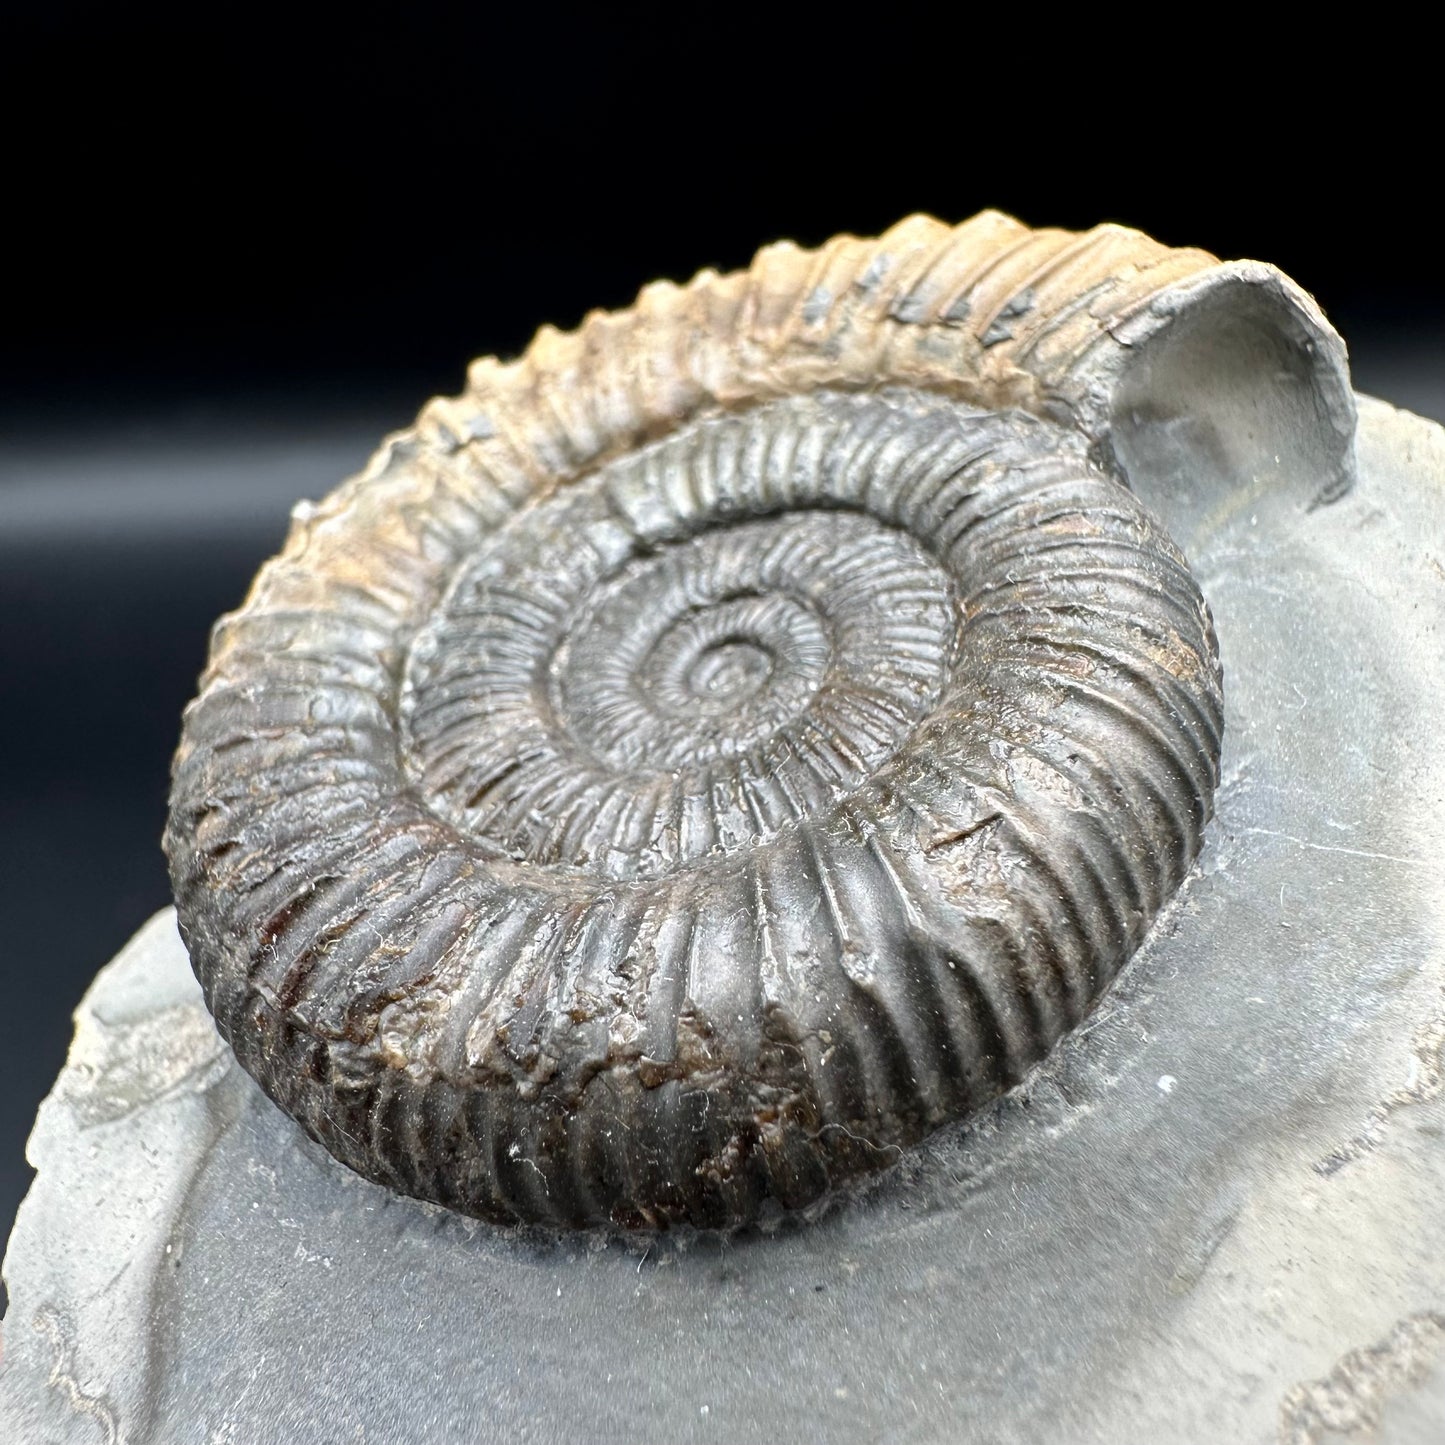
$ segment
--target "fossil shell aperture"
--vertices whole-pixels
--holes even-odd
[[[478,362],[462,398],[436,402],[362,474],[297,520],[240,611],[221,620],[176,759],[167,844],[182,931],[219,1029],[272,1098],[344,1163],[396,1189],[487,1218],[568,1226],[738,1225],[810,1204],[1007,1089],[1091,1008],[1190,869],[1211,810],[1222,732],[1222,679],[1208,611],[1183,557],[1146,504],[1157,436],[1198,448],[1200,486],[1245,443],[1284,452],[1280,487],[1339,485],[1349,466],[1325,428],[1283,414],[1339,392],[1339,347],[1308,299],[1272,269],[1163,248],[1132,231],[1034,232],[992,213],[955,228],[915,217],[877,240],[767,249],[747,272],[649,288],[630,312],[594,316],[574,335],[545,331],[518,363]],[[1251,369],[1299,379],[1253,431],[1229,425]]]

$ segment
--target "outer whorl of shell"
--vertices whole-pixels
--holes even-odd
[[[916,217],[875,242],[841,237],[815,253],[772,247],[745,273],[647,289],[632,312],[592,316],[576,335],[545,331],[517,364],[478,363],[464,397],[436,402],[359,477],[299,516],[284,552],[264,568],[244,608],[218,624],[200,695],[186,714],[166,839],[182,930],[218,1026],[262,1086],[340,1160],[394,1188],[500,1221],[728,1226],[808,1203],[1005,1090],[1094,1004],[1193,862],[1212,803],[1222,726],[1220,673],[1207,609],[1180,554],[1123,478],[1139,416],[1165,406],[1184,359],[1197,358],[1194,416],[1211,420],[1209,379],[1254,353],[1229,344],[1238,323],[1296,362],[1305,402],[1338,392],[1337,351],[1309,301],[1267,267],[1227,266],[1112,227],[1077,237],[986,215],[953,229]],[[1300,464],[1317,488],[1344,474],[1341,448],[1327,436]]]

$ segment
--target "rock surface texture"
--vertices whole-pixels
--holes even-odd
[[[177,753],[167,842],[181,931],[219,1030],[264,1089],[336,1157],[378,1183],[494,1221],[562,1226],[737,1228],[815,1206],[939,1128],[984,1109],[1086,1018],[1196,861],[1219,775],[1223,685],[1208,607],[1166,527],[1198,520],[1168,486],[1217,502],[1220,476],[1248,476],[1283,506],[1326,503],[1348,486],[1355,411],[1339,342],[1307,297],[1272,268],[1169,249],[1122,227],[1073,236],[986,214],[955,228],[917,216],[878,238],[764,250],[748,271],[647,288],[633,309],[540,337],[515,364],[478,363],[463,397],[436,402],[359,477],[299,514],[284,552],[265,566],[243,608],[221,622]]]
[[[1377,402],[1362,401],[1354,488],[1312,506],[1327,477],[1289,479],[1226,462],[1201,478],[1185,421],[1134,436],[1140,486],[1182,545],[1213,613],[1228,687],[1221,781],[1199,859],[1101,1005],[1016,1087],[968,1120],[943,1128],[814,1220],[760,1233],[641,1236],[500,1229],[374,1185],[337,1163],[271,1104],[215,1032],[169,912],[155,918],[100,976],[78,1012],[75,1046],[30,1142],[38,1176],[10,1241],[0,1386],[0,1439],[31,1441],[435,1440],[1156,1442],[1193,1441],[1432,1445],[1445,1427],[1445,770],[1437,713],[1445,688],[1445,431]]]

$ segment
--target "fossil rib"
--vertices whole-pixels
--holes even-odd
[[[1007,1088],[1091,1007],[1190,867],[1212,804],[1222,724],[1220,671],[1207,610],[1181,555],[1126,480],[1147,493],[1159,428],[1209,466],[1248,465],[1263,446],[1303,504],[1349,480],[1343,352],[1307,298],[1271,269],[1170,250],[1118,227],[1070,237],[987,214],[956,228],[914,217],[875,242],[840,237],[815,253],[771,247],[744,273],[646,289],[631,312],[593,316],[572,336],[545,330],[517,364],[477,363],[463,398],[436,402],[359,477],[298,515],[284,552],[264,567],[243,609],[218,623],[200,693],[186,714],[166,838],[182,931],[221,1032],[270,1095],[345,1164],[394,1188],[492,1219],[562,1224],[732,1226],[810,1203]],[[1234,425],[1253,374],[1293,377],[1249,427]]]

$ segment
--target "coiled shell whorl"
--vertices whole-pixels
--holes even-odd
[[[1221,675],[1208,611],[1181,554],[1138,494],[1179,492],[1153,465],[1161,425],[1201,489],[1216,469],[1276,456],[1275,490],[1307,501],[1346,482],[1348,457],[1332,432],[1343,356],[1309,300],[1271,269],[1170,250],[1116,227],[1071,237],[986,214],[956,228],[915,217],[875,242],[841,237],[814,253],[774,246],[745,273],[647,289],[631,312],[592,316],[575,335],[544,331],[518,363],[478,362],[462,398],[435,402],[361,476],[309,507],[238,613],[222,619],[177,754],[166,840],[182,932],[218,1027],[269,1095],[346,1165],[399,1190],[501,1222],[729,1227],[809,1204],[1004,1091],[1089,1011],[1192,865],[1212,806],[1222,729]],[[1261,412],[1250,376],[1295,376]],[[1253,430],[1233,424],[1241,396],[1256,408]]]

